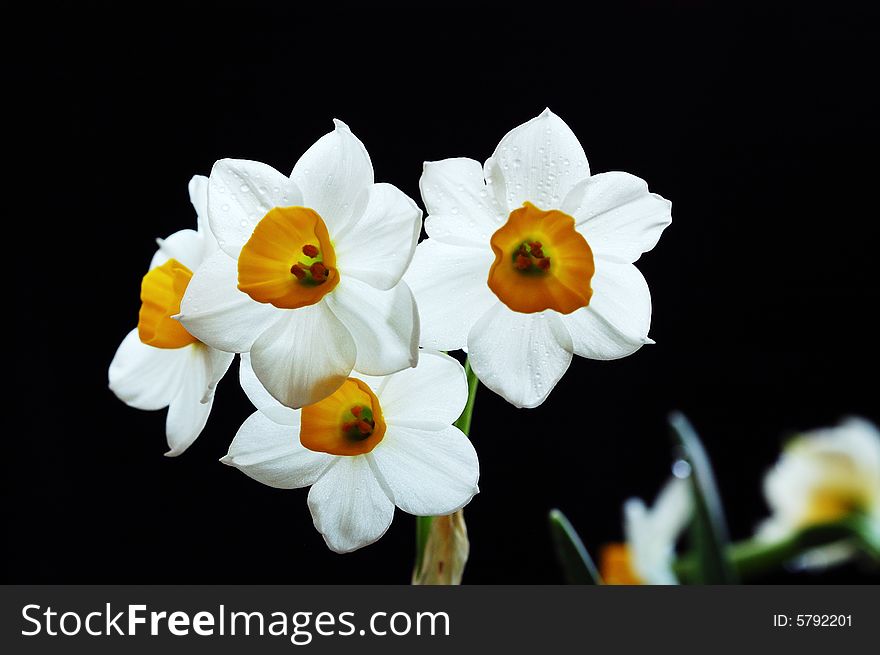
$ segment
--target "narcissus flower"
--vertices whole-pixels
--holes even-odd
[[[167,407],[166,433],[170,456],[178,455],[191,445],[204,428],[212,407],[216,385],[229,368],[234,355],[214,349],[201,342],[171,317],[179,312],[181,300],[192,277],[192,272],[219,247],[207,224],[207,177],[195,176],[189,184],[190,197],[198,215],[198,229],[178,231],[159,243],[159,247],[142,282],[138,326],[127,335],[117,350],[109,369],[110,389],[125,403],[138,409],[155,410]]]
[[[368,375],[386,375],[415,365],[418,355],[418,312],[409,287],[400,280],[412,257],[420,229],[421,212],[411,199],[392,185],[374,182],[372,165],[366,149],[342,122],[335,121],[335,130],[318,140],[297,162],[290,178],[260,162],[226,159],[216,162],[210,177],[208,200],[209,221],[221,248],[196,271],[181,306],[180,322],[206,344],[230,352],[248,352],[256,375],[274,397],[289,407],[299,407],[322,400],[341,387],[353,369]]]
[[[611,172],[591,176],[583,148],[568,126],[549,110],[509,132],[483,167],[475,160],[460,158],[426,163],[420,185],[427,212],[426,229],[430,238],[420,244],[406,278],[418,300],[422,322],[422,346],[444,350],[467,347],[472,367],[483,383],[518,407],[534,407],[541,404],[569,366],[573,354],[606,361],[627,356],[648,342],[652,300],[645,280],[633,264],[642,253],[652,249],[671,220],[670,202],[648,191],[645,181],[627,173]]]
[[[346,379],[335,392],[318,403],[296,410],[282,406],[263,388],[251,367],[252,357],[243,354],[240,367],[241,385],[258,410],[239,429],[223,462],[272,487],[287,489],[311,486],[307,501],[316,527],[332,550],[344,554],[379,540],[391,523],[395,506],[413,515],[448,515],[465,506],[478,491],[479,463],[469,439],[453,425],[467,401],[467,385],[463,368],[453,359],[441,353],[423,351],[416,367],[385,377],[354,375]]]
[[[864,515],[875,527],[880,536],[880,433],[874,425],[862,419],[848,419],[838,426],[807,432],[787,444],[779,461],[767,474],[764,481],[764,493],[773,515],[759,527],[758,537],[765,539],[778,539],[809,526],[837,521],[855,514]]]
[[[626,544],[607,544],[601,552],[600,567],[602,577],[606,584],[678,584],[672,569],[675,555],[675,545],[682,531],[692,519],[693,507],[690,483],[687,479],[672,478],[661,491],[653,507],[648,509],[642,500],[634,498],[627,501],[624,506],[624,532]]]

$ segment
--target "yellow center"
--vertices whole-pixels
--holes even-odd
[[[488,284],[497,297],[512,310],[523,313],[534,313],[550,309],[566,314],[588,305],[592,294],[590,283],[595,270],[592,252],[588,243],[576,230],[574,218],[558,210],[543,211],[527,201],[524,206],[511,212],[505,225],[494,233],[490,242],[496,257],[489,273]]]
[[[611,585],[640,585],[645,583],[634,569],[631,550],[627,544],[621,543],[610,543],[604,545],[600,552],[600,574],[604,583]]]
[[[179,322],[170,317],[179,313],[181,300],[192,276],[191,270],[173,258],[162,265],[152,269],[143,278],[141,288],[141,305],[138,323],[138,332],[140,340],[147,345],[160,348],[178,348],[199,342]]]
[[[325,223],[316,211],[303,207],[274,207],[259,221],[247,243],[243,247],[238,258],[238,288],[258,302],[271,304],[279,308],[294,309],[317,303],[339,283],[335,254]]]
[[[358,379],[348,378],[337,391],[330,396],[314,404],[306,406],[302,409],[300,439],[303,446],[313,451],[345,456],[353,456],[367,453],[373,450],[384,437],[386,427],[378,399],[367,384]]]

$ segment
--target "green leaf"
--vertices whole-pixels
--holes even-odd
[[[694,429],[684,415],[675,411],[669,418],[675,440],[681,450],[682,457],[690,464],[691,470],[690,478],[694,497],[695,515],[691,527],[691,533],[696,554],[696,563],[691,581],[700,584],[732,584],[737,582],[736,572],[729,556],[729,536],[721,502],[708,456]]]
[[[592,560],[577,533],[563,513],[557,509],[552,509],[549,514],[549,522],[558,560],[561,566],[567,584],[589,585],[602,584],[602,580]]]

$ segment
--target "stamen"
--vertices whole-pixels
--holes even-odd
[[[544,257],[542,249],[542,243],[537,241],[529,244],[530,248],[530,254],[534,257],[539,259]]]
[[[356,406],[351,409],[351,411],[352,415],[358,418],[360,418],[362,414],[364,408],[360,406]]]
[[[359,430],[362,435],[368,435],[373,431],[373,426],[367,422],[363,420],[358,420],[357,426]]]
[[[544,271],[549,270],[550,266],[550,258],[546,257],[538,260],[537,263],[538,268]]]
[[[301,265],[297,263],[291,266],[290,271],[298,280],[302,280],[306,277],[306,273],[303,269]]]
[[[531,263],[529,257],[521,253],[516,256],[515,264],[516,268],[520,270],[524,270],[528,268]]]
[[[314,258],[319,254],[319,249],[315,245],[311,244],[307,244],[302,247],[302,251],[307,257]]]
[[[316,262],[310,266],[310,271],[315,282],[321,282],[325,281],[328,270],[325,265],[320,262]]]

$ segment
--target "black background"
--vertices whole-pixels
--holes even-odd
[[[665,417],[674,408],[688,413],[714,461],[734,538],[746,538],[766,512],[759,485],[786,435],[856,414],[880,421],[877,399],[877,130],[875,18],[862,11],[719,10],[697,3],[603,3],[573,15],[543,2],[532,8],[398,7],[308,15],[294,2],[133,9],[101,4],[7,16],[4,31],[5,140],[10,143],[4,263],[12,388],[4,429],[3,578],[6,582],[239,583],[407,582],[412,566],[414,518],[399,512],[383,540],[346,557],[332,554],[312,526],[303,491],[271,490],[218,463],[241,421],[252,411],[232,372],[220,386],[210,424],[181,458],[165,459],[164,411],[147,413],[125,407],[107,388],[106,370],[120,340],[136,324],[139,284],[159,237],[195,224],[186,182],[221,157],[252,158],[288,172],[301,153],[340,118],[365,142],[379,181],[393,182],[417,201],[421,161],[463,155],[484,161],[507,131],[550,106],[582,140],[593,171],[626,170],[647,180],[652,190],[672,200],[674,221],[655,250],[639,260],[654,299],[653,345],[620,362],[576,360],[548,401],[536,410],[516,410],[484,389],[478,396],[472,435],[481,459],[481,492],[466,510],[472,546],[466,583],[560,582],[545,522],[548,509],[561,507],[593,550],[621,536],[621,503],[633,494],[651,500],[668,474],[671,455]],[[832,574],[794,576],[795,581],[878,581],[877,574],[851,566]]]

